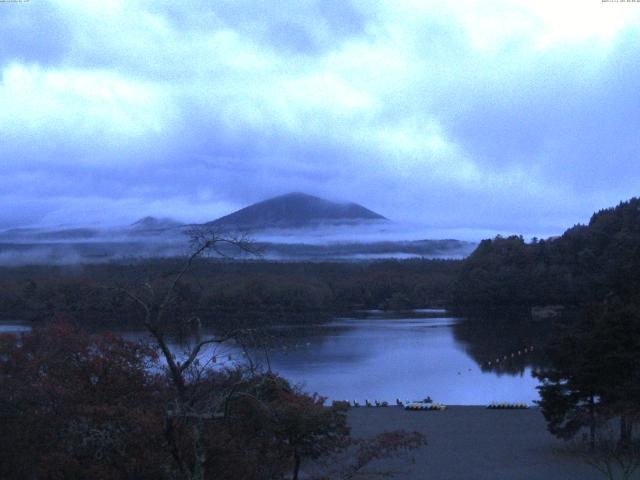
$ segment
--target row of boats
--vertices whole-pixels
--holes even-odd
[[[433,402],[431,398],[428,397],[422,400],[402,402],[400,399],[396,399],[396,406],[401,407],[407,410],[436,410],[440,411],[446,409],[446,405]],[[499,402],[493,402],[487,406],[487,409],[525,409],[529,408],[529,404],[523,403]],[[376,399],[373,403],[366,399],[363,406],[356,399],[351,403],[347,401],[344,402],[357,408],[362,406],[367,407],[388,407],[389,403],[385,401],[380,402]]]
[[[428,397],[423,400],[416,400],[412,402],[408,400],[406,402],[402,402],[399,398],[396,398],[396,406],[401,407],[405,407],[408,405],[416,405],[420,404],[431,405],[435,405],[431,399],[431,397]],[[379,402],[378,400],[374,400],[372,404],[369,400],[364,400],[364,407],[389,407],[389,402]],[[353,406],[357,408],[361,406],[357,400],[353,400]],[[347,400],[344,401],[351,406],[351,403]]]

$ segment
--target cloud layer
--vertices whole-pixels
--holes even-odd
[[[499,0],[446,2],[407,0],[371,1],[341,0],[293,1],[224,0],[216,1],[39,1],[0,4],[0,198],[6,207],[0,214],[0,226],[132,221],[147,214],[173,216],[186,221],[206,221],[266,197],[294,190],[361,203],[395,220],[423,225],[425,234],[496,231],[543,235],[559,233],[564,227],[587,219],[591,211],[639,194],[640,64],[640,5],[596,1]]]

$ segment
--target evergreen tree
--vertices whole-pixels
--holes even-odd
[[[547,353],[552,366],[535,374],[543,384],[539,387],[541,398],[540,404],[550,432],[561,438],[571,438],[584,427],[590,427],[592,444],[597,423],[616,418],[620,419],[620,430],[619,447],[624,448],[631,444],[632,427],[640,412],[640,316],[636,306],[617,302],[610,302],[588,309],[577,323],[562,330],[548,346]]]

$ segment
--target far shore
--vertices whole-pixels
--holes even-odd
[[[394,473],[393,479],[402,480],[595,480],[605,478],[593,467],[588,465],[582,460],[565,452],[567,443],[557,439],[547,431],[544,418],[539,408],[494,410],[481,406],[449,406],[445,411],[408,411],[398,407],[368,407],[351,408],[347,417],[355,437],[369,437],[385,431],[396,430],[417,431],[426,436],[427,445],[413,452],[409,456],[376,462],[366,469],[371,474],[358,477],[364,479],[385,478],[378,475],[385,471]]]

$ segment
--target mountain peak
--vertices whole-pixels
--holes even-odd
[[[249,228],[253,229],[276,228],[297,228],[322,224],[346,224],[386,220],[386,218],[356,203],[338,203],[301,192],[291,192],[256,203],[207,224],[222,227]]]
[[[273,197],[269,200],[271,200],[279,198],[300,199],[307,198],[319,199],[319,197],[316,197],[312,195],[301,192],[295,191],[291,192],[274,197]]]
[[[173,228],[181,225],[179,222],[171,218],[160,218],[151,216],[147,216],[138,220],[130,225],[130,228],[137,230],[157,230]]]

